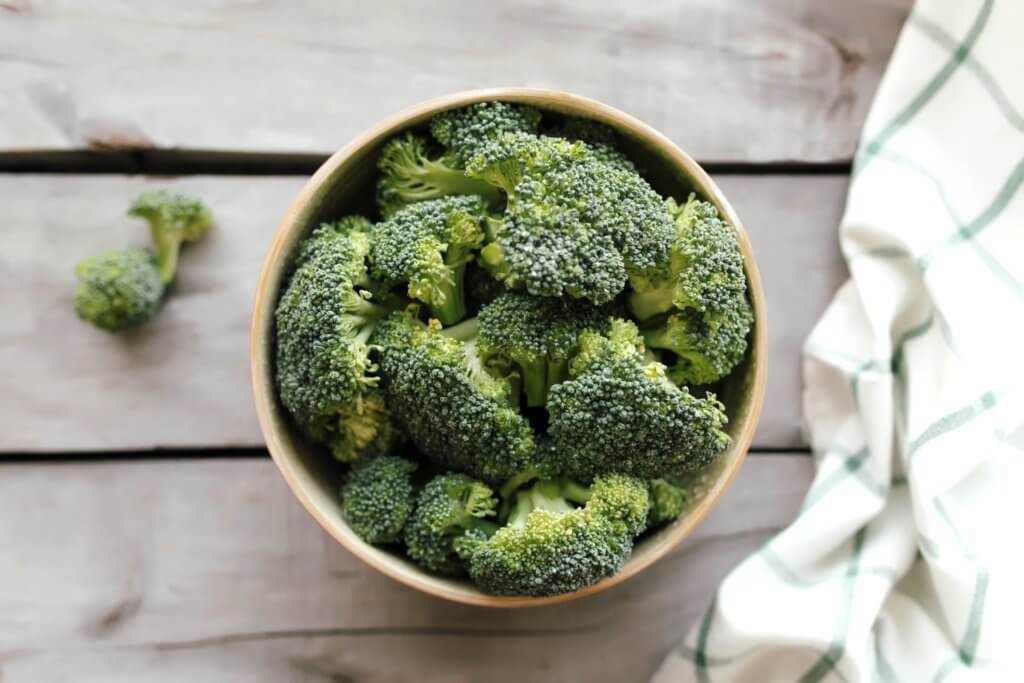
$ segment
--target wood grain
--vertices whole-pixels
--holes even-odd
[[[683,545],[638,576],[599,595],[562,605],[528,610],[495,611],[452,604],[412,591],[372,571],[329,538],[301,509],[268,459],[27,464],[5,464],[0,482],[0,542],[0,678],[7,683],[65,681],[391,681],[521,681],[646,680],[668,649],[701,613],[724,574],[793,518],[812,475],[812,460],[802,455],[749,458],[720,504]]]
[[[0,393],[4,427],[0,432],[0,453],[234,447],[261,445],[248,378],[248,324],[259,269],[277,222],[304,181],[300,178],[248,177],[198,177],[167,179],[109,176],[0,175],[0,195],[5,198],[4,248],[0,255],[0,373],[6,390]],[[846,273],[834,237],[848,179],[838,176],[725,176],[716,179],[746,224],[761,269],[769,305],[769,368],[768,395],[754,447],[789,448],[801,446],[799,347]],[[201,195],[213,208],[219,224],[208,240],[185,251],[176,288],[157,320],[120,338],[96,330],[75,318],[70,299],[74,285],[73,266],[81,257],[108,247],[147,243],[145,225],[123,214],[138,191],[159,185]]]
[[[912,0],[725,0],[717,2],[660,1],[643,3],[546,1],[467,3],[454,0],[381,2],[310,0],[297,6],[284,0],[211,2],[131,3],[117,1],[28,0],[4,3],[0,13],[0,151],[154,147],[263,152],[331,152],[379,118],[423,99],[459,90],[508,85],[551,87],[593,97],[647,120],[699,159],[746,162],[784,160],[820,161],[850,158],[870,101]]]

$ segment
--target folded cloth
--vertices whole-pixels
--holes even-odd
[[[902,34],[867,121],[855,162],[839,239],[851,273],[804,348],[804,410],[818,473],[795,522],[727,576],[702,619],[665,660],[654,681],[926,681],[1024,681],[1024,655],[1012,652],[1024,613],[1024,435],[1024,144],[1024,3],[1019,0],[919,0]]]

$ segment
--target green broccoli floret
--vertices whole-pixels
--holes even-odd
[[[406,528],[404,537],[408,556],[429,571],[448,576],[457,576],[465,573],[455,549],[456,539],[471,529],[486,536],[492,535],[499,527],[487,518],[494,516],[497,502],[490,487],[466,475],[457,473],[445,473],[434,478],[425,486],[418,499],[413,516]]]
[[[329,446],[338,460],[347,461],[385,453],[400,439],[378,387],[378,379],[367,342],[378,321],[390,313],[390,308],[372,302],[365,261],[369,246],[370,223],[364,218],[352,216],[320,227],[299,247],[295,269],[278,303],[276,311],[276,374],[280,398],[301,429],[312,439]]]
[[[467,165],[467,173],[500,187],[508,194],[507,208],[502,223],[490,227],[492,242],[481,251],[481,263],[510,286],[524,286],[530,293],[542,296],[585,298],[597,304],[609,302],[626,286],[627,270],[653,268],[667,263],[674,235],[671,217],[657,193],[636,173],[598,159],[584,143],[520,133],[505,133],[487,143]]]
[[[716,208],[692,195],[681,208],[670,199],[667,204],[674,217],[677,234],[670,261],[665,267],[631,272],[630,279],[633,290],[629,298],[629,307],[639,320],[647,320],[665,312],[670,314],[653,329],[645,329],[644,336],[648,347],[672,351],[679,359],[668,374],[677,383],[702,385],[712,383],[725,376],[742,360],[747,348],[747,336],[753,321],[752,311],[746,296],[746,280],[742,257],[734,231],[720,217]]]
[[[723,430],[726,420],[723,406],[709,393],[705,399],[694,398],[686,387],[678,387],[666,377],[664,365],[644,360],[642,340],[633,322],[614,318],[608,336],[585,331],[580,338],[580,351],[570,364],[570,379],[551,388],[547,405],[550,420],[548,432],[566,475],[585,479],[611,471],[649,478],[701,468],[714,460],[728,444],[730,438]]]
[[[493,205],[501,200],[500,192],[494,186],[466,175],[464,170],[456,166],[448,158],[431,156],[427,139],[411,133],[390,140],[383,148],[377,164],[382,176],[378,182],[377,195],[378,205],[385,219],[407,205],[448,195],[480,195]]]
[[[372,341],[382,347],[380,367],[388,405],[416,447],[438,466],[464,472],[491,484],[497,484],[525,468],[534,449],[534,436],[531,426],[517,411],[513,403],[513,383],[510,378],[497,376],[484,366],[477,347],[478,323],[474,318],[442,331],[435,320],[429,325],[422,324],[407,311],[393,315]]]
[[[648,482],[650,495],[650,506],[647,519],[647,528],[653,528],[675,520],[682,512],[688,500],[688,491],[674,478],[667,477],[653,479]]]
[[[142,192],[127,213],[145,219],[150,225],[152,238],[156,248],[156,255],[161,276],[165,283],[171,283],[176,273],[179,252],[183,243],[199,241],[213,228],[213,218],[208,208],[197,199],[186,195],[165,190]]]
[[[104,330],[115,332],[139,325],[153,317],[160,306],[165,290],[165,284],[160,274],[154,254],[148,250],[137,248],[128,248],[121,250],[110,250],[81,261],[74,270],[80,281],[74,295],[74,306],[80,318]]]
[[[487,199],[474,195],[442,197],[409,205],[374,227],[372,244],[369,255],[373,278],[390,283],[408,282],[408,296],[428,304],[433,317],[448,325],[457,322],[466,316],[466,307],[463,277],[466,265],[472,260],[484,240],[483,223],[487,209]]]
[[[607,307],[596,307],[585,301],[540,297],[518,292],[507,292],[500,295],[491,303],[482,307],[478,317],[480,325],[480,351],[489,362],[496,358],[505,360],[516,367],[521,378],[528,406],[544,406],[549,388],[567,378],[569,359],[576,350],[579,336],[584,330],[606,332],[609,325],[609,312]]]
[[[636,167],[617,147],[619,142],[618,136],[611,127],[593,120],[574,117],[569,117],[543,130],[544,134],[553,137],[559,137],[572,141],[582,141],[588,145],[595,157],[605,162],[619,167],[624,170],[636,172]]]
[[[458,109],[442,113],[432,119],[430,123],[430,132],[437,141],[446,147],[455,165],[462,167],[473,156],[478,152],[481,145],[502,133],[509,132],[534,133],[542,120],[540,111],[530,106],[499,102],[482,102]]]
[[[491,536],[477,531],[468,532],[456,540],[456,550],[465,562],[472,580],[484,591],[498,595],[547,596],[579,590],[619,571],[631,554],[633,538],[645,528],[650,503],[647,485],[644,481],[614,474],[598,477],[590,488],[566,481],[541,480],[528,489],[518,492],[508,523]]]
[[[661,326],[643,331],[645,342],[649,348],[668,350],[676,355],[677,360],[668,370],[668,377],[678,385],[708,385],[727,375],[742,360],[747,348],[747,335],[753,320],[752,312],[744,295],[740,295],[734,306],[718,312],[701,313],[694,309],[684,309],[669,316]]]
[[[382,456],[355,463],[342,490],[342,513],[349,526],[365,541],[372,544],[384,544],[398,542],[415,505],[415,496],[412,474],[418,467],[415,463],[400,457],[392,456]]]

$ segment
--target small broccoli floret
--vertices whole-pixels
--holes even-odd
[[[284,405],[307,436],[330,447],[337,458],[343,461],[353,461],[363,457],[383,454],[401,438],[377,387],[378,381],[367,342],[378,321],[391,312],[389,308],[371,302],[365,259],[369,248],[368,221],[358,217],[350,217],[317,229],[299,248],[295,268],[276,308],[276,371],[279,394]]]
[[[354,465],[342,490],[342,512],[347,523],[362,539],[371,544],[385,544],[399,541],[414,507],[415,499],[412,474],[418,467],[415,463],[400,457],[392,456],[382,456],[358,462]]]
[[[710,384],[725,376],[742,360],[747,348],[747,336],[753,319],[751,309],[744,296],[740,295],[741,300],[734,305],[721,311],[701,313],[694,309],[684,309],[669,316],[662,325],[656,328],[644,330],[643,334],[647,347],[672,351],[678,360],[668,369],[668,377],[677,384],[694,385],[705,385]]]
[[[405,530],[405,542],[409,557],[430,571],[447,576],[461,575],[464,571],[455,549],[456,540],[470,529],[487,536],[494,534],[498,526],[486,518],[494,516],[497,502],[491,489],[486,485],[463,474],[447,473],[435,477],[425,486],[418,499],[414,514]]]
[[[574,117],[569,117],[554,125],[549,127],[543,131],[545,135],[563,138],[572,141],[581,141],[586,143],[595,157],[605,162],[616,166],[624,170],[636,172],[636,166],[617,148],[618,142],[618,136],[611,127],[593,120]]]
[[[74,270],[80,281],[74,295],[74,306],[80,318],[104,330],[115,332],[139,325],[153,317],[159,308],[165,291],[165,284],[160,274],[154,253],[137,247],[120,250],[110,250],[81,261]]]
[[[176,273],[179,252],[183,243],[199,241],[213,228],[213,218],[208,208],[197,199],[186,195],[165,190],[156,190],[141,193],[127,213],[144,219],[149,223],[154,244],[161,277],[165,283],[171,283]]]
[[[466,264],[472,260],[484,239],[482,224],[486,215],[487,199],[474,195],[444,197],[411,204],[375,226],[369,257],[374,278],[390,283],[408,282],[408,296],[428,304],[432,315],[447,325],[457,322],[467,315],[463,278]]]
[[[431,156],[426,138],[410,133],[390,140],[383,148],[377,164],[382,176],[378,183],[377,200],[382,214],[386,219],[407,205],[448,195],[481,195],[493,205],[501,200],[500,192],[493,186],[480,180],[467,176],[464,170],[453,165],[447,158]]]
[[[668,374],[676,383],[701,385],[712,383],[725,376],[742,360],[747,348],[747,336],[754,319],[746,294],[746,280],[742,257],[734,231],[719,216],[717,209],[710,203],[698,200],[692,193],[686,204],[679,208],[672,199],[666,203],[674,217],[677,234],[669,264],[664,267],[630,273],[633,290],[629,298],[629,307],[639,320],[647,320],[666,312],[670,314],[655,329],[645,329],[644,336],[648,347],[671,351],[679,358]]]
[[[596,307],[585,301],[537,297],[526,293],[506,292],[481,309],[478,317],[480,324],[480,351],[490,361],[496,358],[505,360],[517,367],[529,406],[543,406],[550,387],[567,378],[569,360],[576,349],[579,335],[585,330],[606,332],[610,323],[608,307]]]
[[[619,571],[631,553],[633,538],[644,529],[650,504],[647,484],[641,480],[621,475],[607,475],[596,479],[589,489],[573,482],[543,480],[518,493],[507,525],[489,537],[480,532],[468,532],[456,541],[456,549],[465,562],[472,580],[486,592],[498,595],[547,596],[579,590]]]
[[[657,193],[635,172],[602,161],[583,143],[519,133],[505,133],[488,142],[467,165],[467,173],[500,187],[508,193],[508,203],[503,222],[493,229],[493,241],[481,252],[481,263],[502,280],[525,287],[533,295],[582,297],[600,305],[613,299],[626,285],[626,268],[638,269],[651,268],[667,263],[674,233],[672,221]]]
[[[440,114],[430,121],[430,132],[436,140],[447,148],[456,165],[464,166],[468,160],[478,152],[481,145],[500,134],[507,132],[519,132],[532,133],[536,131],[541,121],[541,113],[533,107],[502,102],[482,102]]]
[[[405,311],[387,321],[374,341],[381,345],[381,374],[388,404],[412,441],[424,455],[441,467],[462,471],[491,484],[499,483],[526,467],[534,448],[533,429],[512,405],[513,385],[509,377],[496,376],[485,367],[477,348],[478,323],[474,318],[442,331],[438,324],[424,325]]]
[[[644,360],[642,341],[633,322],[614,319],[607,337],[586,331],[580,337],[580,351],[570,364],[570,379],[551,388],[547,405],[550,421],[548,433],[560,457],[560,464],[565,474],[586,479],[612,471],[648,478],[700,468],[712,462],[728,444],[729,438],[723,430],[726,420],[723,406],[710,394],[704,399],[695,398],[685,387],[678,387],[666,378],[664,365]]]
[[[653,528],[675,520],[682,512],[688,500],[688,491],[673,478],[657,478],[649,481],[650,503],[647,520],[647,528]]]

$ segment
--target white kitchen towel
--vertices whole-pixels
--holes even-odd
[[[804,412],[818,472],[796,521],[728,575],[692,633],[674,649],[653,679],[658,683],[689,681],[881,681],[885,682],[1024,681],[1021,622],[1024,617],[1024,458],[1021,389],[1024,379],[1024,42],[1024,0],[919,0],[904,29],[868,118],[856,158],[839,239],[851,273],[804,348]]]

